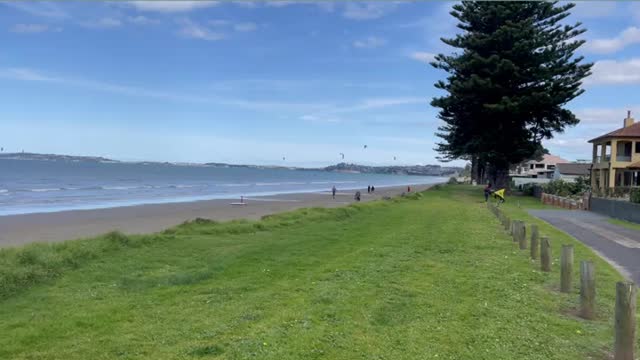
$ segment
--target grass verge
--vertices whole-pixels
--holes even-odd
[[[587,322],[570,315],[578,294],[557,294],[557,263],[552,273],[543,273],[515,246],[483,203],[481,189],[462,186],[444,186],[409,198],[330,209],[306,209],[268,217],[259,222],[239,221],[225,223],[197,220],[155,235],[130,237],[113,234],[100,238],[56,245],[37,245],[0,252],[1,271],[35,273],[27,282],[16,282],[0,301],[0,328],[6,336],[0,337],[0,359],[250,359],[597,359],[612,343],[613,282],[622,278],[607,264],[595,257],[589,250],[576,242],[576,259],[594,258],[597,268],[599,320]],[[541,232],[551,236],[556,264],[560,243],[574,241],[566,235],[540,222]],[[513,217],[533,222],[523,209],[530,201],[525,198],[520,203],[508,201],[505,208]],[[71,248],[95,247],[89,254]],[[58,270],[54,272],[32,271],[32,267]]]
[[[607,221],[612,224],[621,226],[631,230],[640,231],[640,224],[618,219],[610,219]]]

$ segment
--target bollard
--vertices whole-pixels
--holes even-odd
[[[532,224],[531,226],[531,230],[530,251],[530,255],[531,259],[535,260],[538,258],[539,248],[539,239],[538,228],[536,224]]]
[[[525,250],[527,249],[526,232],[526,225],[523,221],[520,224],[520,229],[518,241],[519,241],[519,249],[521,250]]]
[[[571,292],[572,284],[573,253],[573,245],[563,245],[561,255],[561,280],[560,291],[566,293]]]
[[[551,251],[549,238],[545,236],[541,238],[541,246],[540,250],[541,252],[540,256],[541,262],[541,270],[544,272],[550,272],[551,270]]]
[[[581,261],[580,268],[580,317],[590,320],[595,319],[595,299],[596,295],[595,278],[595,270],[593,262],[589,261]]]
[[[618,282],[616,285],[615,325],[615,333],[614,360],[635,360],[635,343],[636,321],[635,317],[636,311],[636,296],[637,289],[633,282]]]

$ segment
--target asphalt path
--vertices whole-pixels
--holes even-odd
[[[633,280],[636,284],[640,284],[640,231],[633,230],[608,222],[610,218],[587,211],[545,210],[529,210],[530,214],[539,218],[562,230],[593,249],[614,266],[626,277]]]

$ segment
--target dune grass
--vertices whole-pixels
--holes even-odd
[[[543,273],[518,250],[483,203],[481,187],[445,186],[407,198],[332,209],[306,209],[268,217],[258,222],[242,221],[219,223],[199,219],[155,235],[129,237],[115,233],[96,238],[53,245],[36,245],[0,251],[0,333],[0,359],[480,359],[601,359],[612,343],[613,285],[621,276],[577,242],[575,259],[594,258],[597,269],[599,320],[586,322],[571,315],[577,300],[577,291],[570,295],[558,294],[557,256],[562,242],[576,242],[565,234],[540,221],[541,232],[552,237],[554,265],[553,273]],[[523,207],[541,205],[525,197],[520,202],[510,201],[503,208],[515,217],[532,222]]]

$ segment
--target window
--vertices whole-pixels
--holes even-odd
[[[635,144],[635,153],[640,153],[640,141],[636,141]]]
[[[551,164],[547,166],[547,169],[552,170],[556,169],[555,168],[555,165]]]
[[[535,168],[540,169],[544,169],[545,165],[543,164],[535,164]]]

